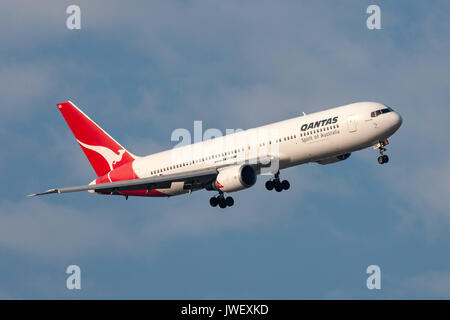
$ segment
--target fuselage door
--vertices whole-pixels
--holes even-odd
[[[348,126],[349,132],[356,132],[357,130],[357,119],[358,117],[353,115],[348,117]]]

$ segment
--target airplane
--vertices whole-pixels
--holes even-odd
[[[209,201],[211,206],[223,208],[234,206],[234,199],[226,194],[249,188],[255,185],[258,175],[267,174],[272,176],[265,184],[266,189],[279,192],[290,189],[289,181],[280,179],[280,170],[294,166],[312,162],[324,165],[334,163],[348,159],[352,152],[371,147],[379,151],[378,164],[386,164],[389,160],[385,147],[389,144],[388,140],[402,125],[402,116],[387,105],[374,102],[358,102],[313,113],[243,131],[236,132],[142,157],[134,155],[121,145],[70,101],[56,104],[98,177],[87,185],[50,189],[44,192],[28,195],[31,197],[50,194],[86,191],[96,194],[130,196],[153,197],[167,197],[189,193],[203,189],[218,192]]]

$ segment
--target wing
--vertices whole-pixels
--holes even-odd
[[[144,190],[159,189],[170,188],[172,182],[185,182],[185,187],[195,189],[204,187],[209,182],[214,181],[218,173],[216,168],[197,170],[184,173],[169,174],[153,177],[119,181],[110,183],[94,184],[71,187],[50,189],[44,192],[27,195],[30,197],[58,193],[63,193],[93,190],[100,193],[111,193],[121,191]]]
[[[252,164],[259,173],[262,168],[269,167],[276,161],[277,163],[276,170],[278,170],[278,162],[281,160],[277,157],[271,156],[264,156],[266,157],[255,158],[248,161],[228,164],[214,168],[195,170],[183,173],[170,174],[153,177],[128,180],[98,184],[93,184],[71,187],[50,189],[44,192],[27,195],[30,197],[58,193],[65,193],[92,190],[96,192],[107,194],[122,191],[145,190],[170,188],[172,182],[185,182],[185,189],[189,189],[196,190],[204,188],[207,184],[215,180],[220,169],[227,166],[247,163]]]

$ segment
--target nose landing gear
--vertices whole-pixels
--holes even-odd
[[[389,159],[390,158],[386,155],[380,155],[378,158],[378,162],[379,164],[383,164],[388,163]]]
[[[389,156],[382,154],[388,149],[384,148],[388,143],[388,141],[386,140],[384,141],[380,141],[378,149],[379,149],[380,156],[378,158],[378,163],[380,164],[384,164],[389,162]]]
[[[270,191],[274,189],[278,192],[280,192],[283,190],[287,190],[290,188],[290,184],[289,181],[286,180],[280,181],[279,174],[279,170],[275,175],[274,179],[270,180],[268,180],[265,184],[266,189]]]
[[[220,208],[226,208],[227,206],[230,207],[234,205],[234,200],[231,196],[225,197],[223,193],[224,192],[220,192],[218,196],[212,197],[210,199],[210,204],[212,207],[216,207],[218,204]]]

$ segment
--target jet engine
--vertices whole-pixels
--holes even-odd
[[[225,192],[232,192],[248,188],[254,185],[256,182],[257,177],[255,169],[251,165],[245,164],[247,165],[238,165],[226,167],[220,170],[217,176],[215,181],[209,186],[205,189],[212,190],[219,190]]]

